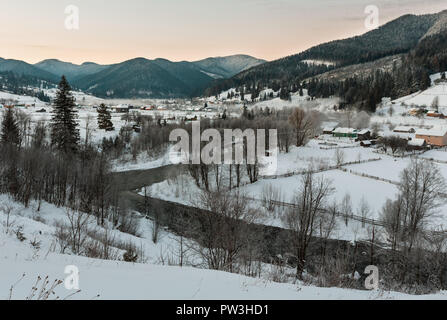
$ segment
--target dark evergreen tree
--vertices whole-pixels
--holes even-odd
[[[75,109],[75,100],[71,92],[71,88],[64,75],[62,77],[54,102],[54,114],[51,123],[51,141],[52,147],[65,153],[77,152],[80,138],[77,120],[77,112]]]
[[[8,144],[18,146],[16,147],[20,146],[21,141],[20,138],[20,132],[12,108],[7,108],[5,112],[4,117],[2,122],[1,133],[1,143],[4,144]]]
[[[289,89],[287,87],[283,87],[280,91],[280,99],[288,101],[292,100],[291,99],[291,97]]]
[[[97,110],[98,114],[98,125],[99,129],[105,130],[108,131],[113,131],[114,129],[113,123],[112,123],[111,119],[111,115],[105,104],[101,104],[98,108]]]

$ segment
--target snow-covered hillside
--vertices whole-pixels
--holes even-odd
[[[319,299],[446,299],[445,293],[423,296],[411,296],[398,293],[378,291],[364,291],[335,288],[320,288],[298,284],[281,284],[258,278],[253,278],[222,272],[186,267],[176,267],[158,264],[151,258],[149,263],[129,263],[121,261],[108,261],[58,253],[57,247],[52,240],[53,227],[47,223],[53,219],[63,216],[63,210],[46,204],[42,207],[39,219],[33,218],[33,209],[25,209],[1,195],[2,205],[8,204],[16,209],[10,217],[9,232],[6,226],[6,215],[4,209],[0,210],[0,299],[24,299],[31,296],[35,285],[39,289],[34,298],[35,300],[45,279],[50,283],[43,288],[49,289],[55,280],[62,280],[49,296],[49,300],[58,299],[155,299],[204,300],[213,299],[234,300]],[[65,289],[65,281],[71,274],[65,272],[67,266],[75,266],[79,272],[79,292],[75,289]],[[164,249],[159,245],[147,248],[148,256],[159,255]],[[19,225],[23,236],[28,239],[20,241],[14,231]],[[141,241],[148,242],[143,237]],[[36,284],[39,276],[41,280]]]
[[[434,85],[426,90],[412,95],[401,98],[395,101],[397,103],[403,103],[409,106],[415,105],[416,106],[424,106],[430,108],[432,104],[436,97],[438,97],[439,107],[443,108],[447,108],[447,83],[441,83]]]
[[[89,106],[98,105],[105,102],[105,100],[85,93],[81,91],[72,91],[72,93],[75,99],[76,99],[76,103],[80,105]],[[53,89],[44,90],[44,93],[52,99],[56,97],[57,88],[53,88]]]
[[[11,94],[11,93],[0,91],[0,100],[10,101],[10,102],[19,104],[20,105],[33,105],[33,104],[37,107],[44,107],[47,103],[43,102],[37,98],[24,95]]]

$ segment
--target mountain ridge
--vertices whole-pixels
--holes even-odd
[[[374,61],[389,56],[407,53],[416,48],[419,43],[430,32],[434,33],[443,31],[446,10],[439,13],[420,15],[407,14],[397,18],[375,29],[360,35],[344,39],[327,42],[310,48],[302,52],[265,63],[242,72],[228,79],[216,81],[206,90],[205,95],[214,95],[234,87],[249,86],[257,86],[266,87],[276,81],[278,87],[287,84],[298,83],[305,79],[350,65],[360,64]],[[306,64],[304,60],[319,60],[333,62],[333,66],[317,64]]]
[[[54,59],[47,59],[33,65],[43,70],[59,77],[63,75],[77,87],[102,97],[130,98],[137,97],[185,97],[201,94],[211,83],[214,79],[230,77],[240,72],[266,61],[246,55],[235,55],[231,56],[207,58],[193,62],[185,61],[174,62],[163,58],[158,58],[152,60],[140,57],[109,65],[102,65],[91,62],[85,62],[79,65]],[[138,64],[142,69],[135,69],[133,64]],[[128,71],[134,74],[126,74],[126,67]],[[142,70],[150,73],[143,75]],[[141,84],[142,78],[146,82]],[[164,72],[153,65],[160,67]],[[110,77],[118,77],[111,80]],[[108,78],[104,77],[107,73]]]

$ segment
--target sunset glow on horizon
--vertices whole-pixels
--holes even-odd
[[[105,64],[116,63],[137,57],[153,58],[164,58],[174,61],[194,61],[209,57],[239,54],[246,54],[268,60],[272,60],[300,52],[308,48],[321,43],[365,33],[365,7],[372,4],[379,8],[381,25],[402,15],[410,13],[417,14],[435,13],[447,8],[447,0],[428,0],[424,1],[406,0],[316,0],[310,1],[294,0],[130,0],[126,2],[115,0],[46,0],[40,1],[18,0],[12,1],[0,0],[0,32],[1,38],[0,57],[35,63],[45,59],[57,59],[79,64],[87,61]],[[70,4],[79,8],[79,30],[67,30],[64,24],[67,17],[65,10]]]

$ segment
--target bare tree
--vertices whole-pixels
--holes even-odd
[[[392,148],[391,149],[393,155],[398,151],[400,150],[402,152],[405,150],[408,144],[408,141],[397,136],[391,136],[389,137],[384,137],[380,138],[379,143],[383,148],[386,152],[388,148]]]
[[[381,219],[385,226],[384,230],[386,239],[391,245],[391,249],[395,252],[398,248],[399,243],[402,239],[403,228],[402,224],[403,212],[402,204],[403,205],[402,199],[400,196],[397,200],[393,201],[388,199],[383,208],[381,214]]]
[[[293,128],[295,132],[296,138],[296,147],[302,146],[306,144],[308,139],[311,137],[315,130],[315,118],[300,108],[296,108],[292,113],[289,118],[289,123]]]
[[[432,109],[437,112],[439,111],[439,96],[436,96],[433,100],[431,106]]]
[[[7,203],[3,203],[5,204],[0,205],[0,212],[3,212],[6,216],[6,221],[4,225],[6,230],[6,234],[8,234],[11,228],[13,227],[14,223],[10,218],[11,218],[11,214],[13,210],[13,206]]]
[[[270,212],[274,212],[277,206],[278,205],[274,202],[281,202],[283,199],[281,191],[281,189],[274,186],[273,184],[269,183],[263,187],[262,196],[262,202],[265,209]]]
[[[196,245],[192,248],[203,260],[208,268],[216,270],[222,270],[234,272],[241,255],[249,242],[251,236],[247,224],[255,222],[258,216],[257,211],[250,208],[249,204],[245,196],[236,191],[232,192],[221,191],[217,192],[203,190],[197,200],[197,205],[210,211],[199,227],[201,231],[200,245]]]
[[[352,202],[351,197],[349,193],[347,193],[342,200],[340,207],[341,212],[344,216],[345,218],[345,222],[346,226],[348,225],[348,221],[350,216],[352,216],[353,212],[352,206]]]
[[[324,268],[326,263],[327,247],[328,241],[333,234],[337,227],[337,222],[338,206],[335,200],[327,209],[326,214],[319,215],[318,222],[318,226],[319,236],[322,241],[321,250],[321,259],[322,265]]]
[[[88,224],[89,222],[90,216],[86,213],[79,211],[72,210],[67,208],[66,211],[66,215],[68,219],[69,223],[68,227],[69,233],[69,240],[73,253],[80,254],[83,247],[87,239]]]
[[[315,177],[310,169],[302,178],[300,186],[294,200],[295,206],[288,211],[284,216],[285,224],[288,228],[292,230],[292,240],[297,260],[297,266],[296,277],[302,280],[302,274],[304,270],[306,261],[307,250],[311,240],[316,230],[318,219],[324,208],[326,199],[333,193],[332,183],[323,177],[319,178]]]
[[[342,166],[345,160],[345,155],[344,151],[339,148],[337,148],[335,154],[335,158],[337,166],[340,167]]]
[[[425,227],[436,214],[436,210],[442,203],[441,201],[442,197],[441,193],[445,190],[445,181],[436,164],[423,160],[413,159],[409,167],[402,172],[399,188],[402,200],[403,216],[403,222],[406,234],[408,252],[410,252],[420,231]]]
[[[358,213],[358,215],[362,217],[362,228],[365,228],[365,223],[366,218],[368,218],[371,213],[371,210],[369,205],[365,197],[363,195],[362,197],[357,211]]]
[[[86,118],[85,125],[85,133],[84,146],[86,147],[89,145],[92,135],[94,119],[92,115],[88,114]]]

